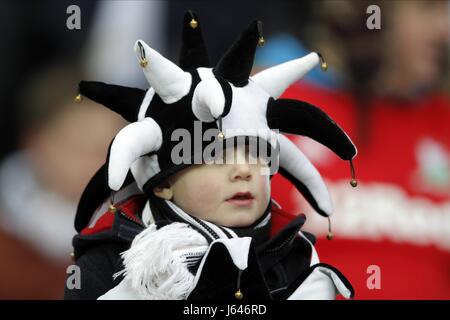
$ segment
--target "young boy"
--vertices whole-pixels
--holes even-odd
[[[256,164],[249,164],[250,160],[238,164],[236,159],[252,157],[245,146],[239,146],[234,149],[227,150],[228,159],[226,159],[225,164],[206,164],[189,167],[169,178],[167,183],[154,189],[154,194],[160,198],[172,201],[186,212],[199,218],[226,227],[245,227],[251,225],[262,216],[269,204],[270,196],[270,184],[269,175],[261,175],[261,168],[266,165],[263,159],[257,159]]]
[[[314,236],[300,230],[305,220],[305,215],[294,216],[283,211],[270,197],[270,178],[277,170],[297,187],[317,212],[327,217],[331,214],[331,202],[325,186],[318,173],[302,153],[283,135],[272,136],[276,129],[286,133],[306,135],[326,145],[344,159],[351,161],[357,152],[347,135],[320,109],[301,101],[276,99],[292,81],[296,80],[318,63],[321,56],[315,53],[249,77],[257,44],[263,44],[260,22],[253,22],[214,68],[210,68],[197,17],[188,11],[183,24],[183,44],[179,68],[139,40],[135,47],[139,63],[152,87],[146,91],[94,82],[80,82],[80,93],[118,112],[131,123],[120,131],[111,144],[107,161],[89,183],[80,201],[74,227],[81,233],[74,238],[74,257],[81,270],[81,289],[66,289],[66,299],[333,299],[338,292],[348,298],[353,297],[353,289],[340,272],[331,266],[319,262],[313,246]],[[194,141],[180,141],[180,137],[187,133]]]

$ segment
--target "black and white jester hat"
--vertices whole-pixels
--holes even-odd
[[[325,145],[343,159],[350,161],[352,174],[352,185],[356,185],[352,162],[357,152],[351,140],[339,126],[319,108],[303,101],[278,98],[290,84],[298,80],[321,61],[325,64],[320,54],[313,53],[262,71],[250,78],[256,47],[264,43],[260,21],[253,21],[215,66],[211,67],[201,32],[201,27],[196,15],[189,11],[184,16],[181,53],[178,66],[164,57],[141,40],[136,41],[134,48],[139,64],[151,86],[146,90],[96,82],[80,81],[78,100],[83,95],[117,112],[130,123],[119,132],[111,143],[106,163],[90,181],[80,201],[78,210],[92,212],[107,196],[111,190],[116,191],[133,181],[128,174],[130,170],[139,188],[147,193],[169,176],[191,164],[174,164],[171,159],[171,151],[176,141],[171,141],[171,133],[178,128],[184,128],[193,134],[195,121],[201,120],[203,133],[212,127],[220,130],[220,138],[231,139],[238,131],[229,129],[241,129],[247,133],[254,129],[256,137],[265,130],[278,130],[283,133],[307,136]],[[279,149],[279,172],[295,186],[318,213],[326,217],[332,214],[332,205],[329,193],[318,171],[297,147],[281,133],[278,137]],[[76,223],[77,231],[91,218],[79,212]],[[229,137],[227,132],[233,132]]]

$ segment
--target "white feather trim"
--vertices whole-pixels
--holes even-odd
[[[116,277],[122,274],[124,275],[123,281],[128,281],[131,289],[136,291],[137,296],[141,299],[150,300],[168,300],[186,299],[190,293],[194,288],[194,275],[190,273],[187,267],[188,261],[186,256],[191,255],[202,257],[208,246],[205,238],[199,233],[184,223],[173,223],[157,230],[154,224],[151,225],[137,236],[133,241],[130,249],[121,254],[124,260],[125,269],[113,275]]]

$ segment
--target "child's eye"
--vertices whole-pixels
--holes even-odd
[[[225,163],[225,152],[224,154],[223,150],[218,150],[220,151],[213,150],[211,154],[209,155],[205,155],[204,163],[207,164],[216,164]]]
[[[266,146],[265,144],[260,144],[262,145],[252,146],[253,145],[248,146],[246,152],[248,155],[249,159],[255,162],[255,161],[259,164],[265,165],[269,164],[270,160],[270,156],[271,150],[269,149],[270,150],[263,149],[267,147]]]
[[[252,145],[251,141],[245,141],[245,144],[232,144],[223,148],[216,148],[208,157],[204,159],[204,163],[209,164],[238,164],[243,163],[264,165],[268,165],[270,162],[270,152],[271,154],[270,146],[267,151],[267,145],[263,143],[262,144],[254,143]]]

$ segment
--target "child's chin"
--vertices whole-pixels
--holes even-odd
[[[232,228],[237,227],[245,227],[249,226],[255,222],[257,220],[252,216],[254,215],[246,214],[242,214],[241,212],[241,216],[237,217],[234,219],[230,219],[222,224],[221,225],[223,226]]]

